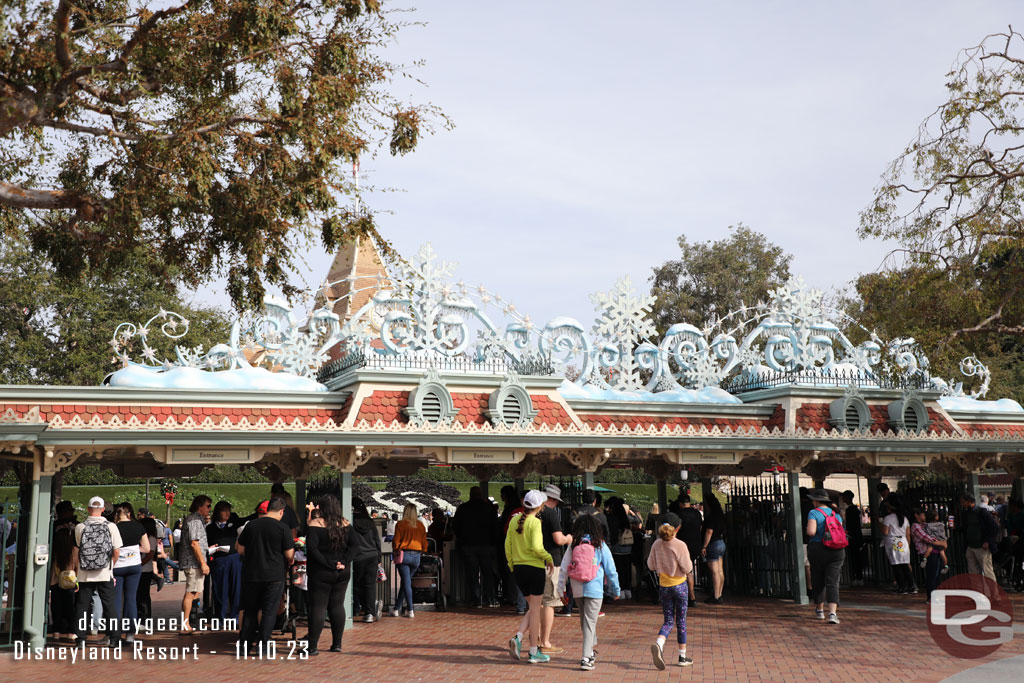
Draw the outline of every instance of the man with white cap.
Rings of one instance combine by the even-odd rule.
[[[106,636],[96,644],[103,646],[115,644],[119,638],[116,615],[114,609],[114,585],[113,568],[123,544],[117,526],[103,517],[105,501],[96,495],[88,501],[88,518],[75,527],[75,543],[78,549],[78,564],[77,573],[79,585],[76,602],[78,617],[75,625],[78,641],[84,641],[86,632],[84,628],[88,621],[93,595],[98,593],[103,609],[103,617],[106,624]]]
[[[547,499],[539,515],[542,526],[544,549],[552,555],[553,567],[547,572],[541,610],[541,652],[548,655],[562,653],[564,649],[553,645],[550,641],[555,609],[563,605],[557,590],[560,567],[565,547],[572,543],[572,537],[565,528],[559,504],[562,502],[560,488],[554,485],[548,485],[544,490]]]

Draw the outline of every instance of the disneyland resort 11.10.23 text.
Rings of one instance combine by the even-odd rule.
[[[149,646],[139,640],[129,643],[122,643],[112,647],[101,647],[87,646],[84,641],[74,645],[48,645],[40,647],[30,647],[16,640],[13,653],[15,661],[67,661],[73,663],[80,661],[96,661],[129,659],[139,661],[168,661],[199,660],[198,643],[193,643],[186,646]]]

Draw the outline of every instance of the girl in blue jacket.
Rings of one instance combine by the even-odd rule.
[[[574,523],[572,533],[573,541],[569,551],[564,554],[559,577],[558,596],[564,596],[566,579],[571,581],[572,594],[576,600],[579,611],[583,636],[583,650],[580,665],[582,670],[594,670],[595,664],[596,627],[607,583],[610,592],[616,600],[621,596],[618,576],[609,546],[602,537],[601,527],[593,515],[580,515]],[[592,573],[596,568],[596,575],[590,581],[584,582],[568,576],[575,559],[578,565],[585,558],[589,559],[592,553]],[[591,548],[579,548],[587,543]]]

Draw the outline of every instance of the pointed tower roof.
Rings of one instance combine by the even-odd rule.
[[[335,257],[326,280],[328,284],[327,293],[330,298],[336,301],[333,311],[340,317],[342,324],[361,309],[379,289],[389,287],[388,273],[372,239],[365,237],[361,237],[341,247]]]

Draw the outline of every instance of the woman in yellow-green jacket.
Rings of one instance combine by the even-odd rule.
[[[521,620],[516,634],[509,642],[510,653],[514,659],[520,660],[524,633],[529,632],[530,644],[528,662],[533,663],[542,663],[550,661],[550,657],[539,651],[542,601],[544,591],[546,575],[553,567],[552,556],[544,549],[542,526],[538,513],[548,498],[542,491],[532,490],[525,495],[523,503],[524,510],[511,518],[505,542],[505,555],[517,585],[527,601],[528,610]]]

